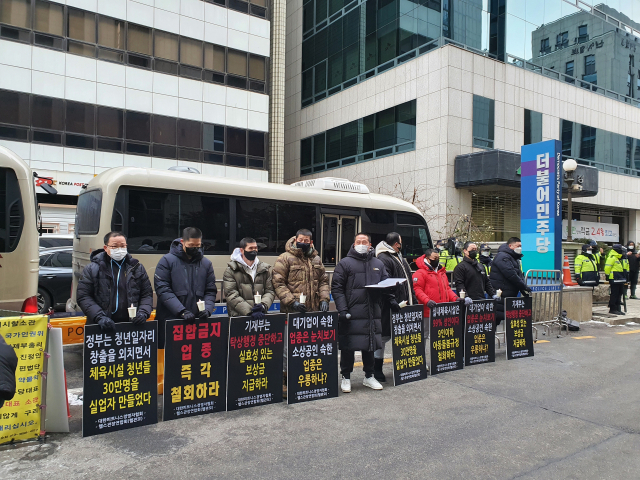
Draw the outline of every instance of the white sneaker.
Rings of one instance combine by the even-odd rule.
[[[372,376],[373,377],[365,377],[363,381],[363,385],[367,387],[371,388],[375,390],[382,390],[383,386]]]
[[[351,384],[350,379],[343,377],[342,380],[341,384],[341,388],[342,392],[346,393],[350,393],[351,391]]]

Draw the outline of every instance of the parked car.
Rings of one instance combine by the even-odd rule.
[[[57,308],[64,307],[70,296],[72,281],[72,247],[60,247],[40,250],[40,262],[39,279],[37,300],[39,314],[48,312],[50,308]]]
[[[40,250],[49,248],[66,247],[72,247],[74,238],[72,234],[44,234],[39,237],[39,246]]]

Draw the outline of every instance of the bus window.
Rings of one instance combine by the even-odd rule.
[[[187,227],[198,227],[203,233],[203,246],[206,254],[221,253],[229,253],[229,199],[206,195],[184,194],[130,189],[129,195],[128,230],[127,228],[129,251],[139,253],[167,253],[174,239],[182,237],[182,230]]]
[[[81,193],[78,199],[76,214],[75,229],[78,235],[82,234],[93,235],[97,234],[99,230],[102,199],[102,193],[100,189],[85,191]]]
[[[260,253],[283,253],[287,241],[296,234],[297,230],[305,228],[314,232],[316,223],[316,207],[292,203],[280,204],[274,202],[247,200],[238,200],[236,204],[237,232],[235,237],[238,242],[245,237],[251,237],[257,240]]]
[[[403,253],[408,259],[413,260],[422,255],[427,248],[432,248],[432,244],[428,229],[423,218],[417,215],[408,213],[397,213],[397,222],[398,224],[397,231],[402,237]]]
[[[24,216],[22,208],[22,200],[17,177],[15,173],[12,169],[4,168],[0,168],[0,252],[10,252],[17,248],[22,231]]]
[[[374,248],[381,242],[385,240],[387,234],[394,231],[394,215],[393,211],[374,209],[364,209],[364,215],[362,218],[362,231],[368,233],[371,237],[371,241]]]

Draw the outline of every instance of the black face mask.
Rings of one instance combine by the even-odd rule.
[[[196,255],[200,252],[200,248],[202,247],[185,247],[185,252],[191,257],[195,256]]]
[[[429,260],[429,264],[434,268],[436,268],[439,264],[439,259],[435,259],[437,260]]]
[[[256,258],[258,254],[258,252],[256,251],[244,251],[244,255],[246,259],[250,261],[254,261]]]
[[[296,247],[301,250],[302,250],[303,253],[307,253],[310,249],[311,248],[311,244],[307,243],[296,242]]]
[[[475,259],[477,256],[477,252],[478,254],[477,250],[471,250],[473,251],[469,251],[469,256],[471,259]]]

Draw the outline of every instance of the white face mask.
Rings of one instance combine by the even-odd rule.
[[[354,245],[354,249],[355,249],[357,253],[363,254],[368,252],[369,248],[369,246],[367,245]]]
[[[481,252],[481,255],[485,257],[489,257],[490,256],[490,252],[488,251],[485,251]]]
[[[522,252],[522,248],[520,247],[516,247],[514,250],[515,253],[517,254],[521,254]]]
[[[587,250],[586,252],[587,254],[591,254],[594,252],[591,250]]]
[[[124,248],[114,248],[110,249],[109,254],[112,259],[118,262],[119,262],[125,258],[128,252],[126,247],[122,247]]]

